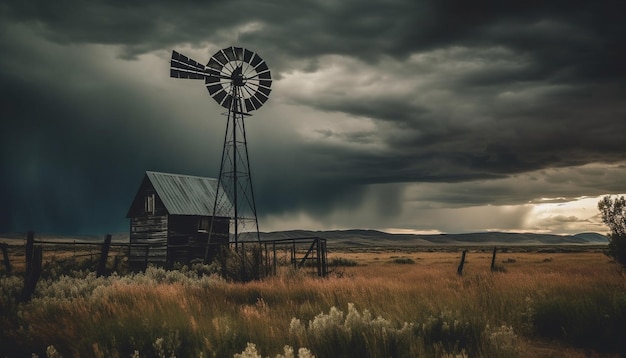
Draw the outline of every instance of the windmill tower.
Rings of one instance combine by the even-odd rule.
[[[213,217],[227,217],[230,221],[231,241],[237,250],[239,242],[254,240],[260,241],[257,214],[252,183],[245,127],[245,119],[250,116],[250,112],[260,108],[267,100],[270,94],[272,81],[269,69],[265,61],[257,54],[247,49],[239,47],[230,47],[217,51],[205,66],[175,51],[172,52],[170,76],[176,78],[204,80],[208,92],[215,101],[227,110],[224,114],[227,118],[227,122],[221,159],[217,190],[213,207]],[[213,218],[209,230],[209,244],[213,235],[219,235],[213,232]]]

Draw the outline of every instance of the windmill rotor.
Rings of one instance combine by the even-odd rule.
[[[194,79],[205,80],[206,88],[213,99],[222,106],[228,109],[232,109],[232,101],[234,97],[239,97],[243,102],[243,108],[248,112],[258,109],[268,100],[271,90],[272,79],[269,68],[265,61],[256,53],[244,48],[231,46],[216,52],[204,66],[200,63],[176,51],[172,52],[170,76],[176,78]],[[234,94],[234,88],[238,88],[238,94]]]

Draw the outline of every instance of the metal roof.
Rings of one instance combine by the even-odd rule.
[[[194,176],[175,174],[146,171],[147,176],[170,215],[188,215],[213,216],[213,208],[218,185],[218,179]]]

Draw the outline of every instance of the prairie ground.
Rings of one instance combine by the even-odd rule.
[[[429,252],[398,248],[394,250],[360,250],[334,249],[329,254],[332,273],[323,280],[285,267],[277,276],[246,283],[225,282],[205,267],[185,268],[174,272],[151,267],[144,273],[98,277],[84,270],[50,274],[39,282],[33,299],[25,304],[15,302],[23,283],[20,276],[3,275],[0,279],[0,356],[29,356],[33,353],[43,356],[112,356],[171,357],[203,356],[226,357],[234,355],[272,357],[295,355],[325,357],[618,357],[625,354],[621,333],[626,317],[626,281],[623,271],[598,250],[562,253],[555,249],[543,252],[498,252],[496,259],[496,271],[490,271],[492,254],[489,249],[472,248],[467,254],[462,277],[457,274],[461,250]]]

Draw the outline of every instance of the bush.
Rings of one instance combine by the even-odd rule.
[[[350,302],[347,315],[336,307],[332,307],[328,313],[320,313],[312,320],[307,325],[296,318],[291,319],[290,332],[300,346],[310,347],[311,351],[317,356],[324,357],[380,357],[406,355],[410,350],[409,345],[412,325],[405,323],[398,328],[388,320],[381,317],[374,318],[369,311],[365,310],[360,314]]]
[[[620,352],[625,357],[626,348],[623,344],[623,336],[619,332],[623,332],[623,324],[626,320],[626,294],[619,293],[612,297],[571,297],[567,296],[551,297],[537,303],[535,307],[534,322],[534,330],[535,334],[544,338],[563,340],[574,346],[610,353]]]
[[[327,264],[331,267],[336,267],[340,266],[349,267],[357,266],[358,265],[357,261],[341,257],[337,257],[329,260],[329,264]]]
[[[320,313],[307,324],[296,318],[291,318],[290,331],[296,345],[309,347],[319,357],[403,357],[426,356],[498,356],[515,357],[519,352],[520,343],[512,327],[504,325],[492,329],[481,319],[459,320],[458,315],[446,310],[435,316],[430,316],[422,322],[396,324],[386,318],[373,316],[368,310],[359,311],[349,302],[347,314],[335,307],[331,307],[328,313]]]
[[[606,196],[598,202],[598,207],[602,217],[602,221],[608,226],[611,231],[607,254],[611,257],[623,267],[626,268],[626,199],[622,196],[618,198],[613,198],[610,196]]]
[[[626,268],[626,235],[620,235],[610,234],[610,241],[608,247],[607,255],[611,257],[618,263],[623,267]]]
[[[392,260],[393,263],[400,264],[415,264],[415,262],[413,259],[409,258],[396,258]]]
[[[232,248],[224,246],[211,266],[219,268],[223,278],[230,281],[237,282],[246,282],[254,280],[258,280],[266,277],[268,273],[264,263],[263,251],[260,245],[252,245],[252,249],[248,245],[244,251],[243,247],[238,251]]]

